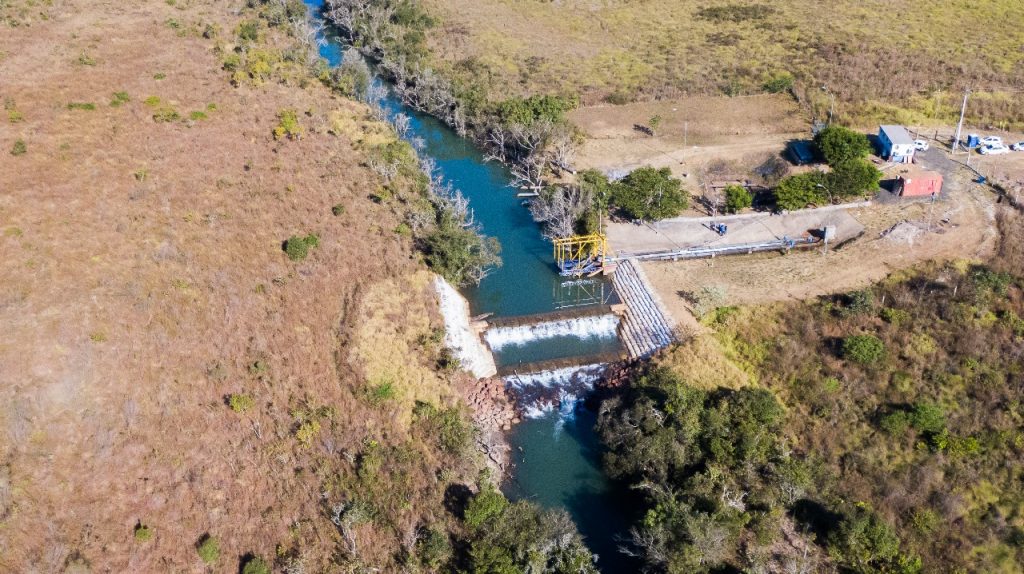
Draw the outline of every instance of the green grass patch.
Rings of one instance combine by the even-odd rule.
[[[89,102],[69,102],[66,106],[68,110],[80,110],[91,111],[96,109],[96,104]]]
[[[112,93],[112,97],[109,103],[110,107],[119,107],[130,101],[130,97],[128,93],[123,91]]]
[[[11,155],[16,156],[24,155],[27,151],[27,147],[26,142],[22,139],[17,139],[14,143],[10,152]]]

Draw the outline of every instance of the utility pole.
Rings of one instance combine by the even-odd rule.
[[[952,152],[956,152],[959,146],[961,137],[966,108],[970,91],[969,87],[965,89],[960,117],[957,128],[952,148]]]

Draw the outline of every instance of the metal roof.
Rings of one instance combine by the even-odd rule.
[[[914,140],[903,126],[895,125],[880,125],[880,131],[885,133],[890,142],[895,145],[913,145]]]

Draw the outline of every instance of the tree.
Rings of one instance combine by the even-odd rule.
[[[867,135],[839,126],[829,126],[819,132],[815,137],[815,142],[829,165],[835,167],[847,161],[864,158],[872,151]]]
[[[849,198],[876,191],[879,187],[882,174],[875,166],[865,159],[851,159],[833,167],[832,171],[825,176],[825,185],[835,198]]]
[[[821,172],[813,171],[787,177],[780,181],[774,192],[776,206],[780,209],[787,210],[801,209],[812,203],[821,203],[825,201],[825,191],[820,187],[823,178]]]
[[[849,567],[854,572],[868,574],[883,572],[906,574],[914,574],[921,571],[920,559],[899,554],[901,540],[890,526],[865,505],[859,503],[853,510],[845,515],[835,532],[829,537],[828,549],[833,558]]]
[[[426,258],[427,264],[436,272],[453,284],[462,285],[480,282],[490,270],[501,265],[500,246],[496,238],[482,236],[473,229],[465,227],[444,217],[435,230],[425,240],[427,253]]]
[[[753,201],[753,195],[746,189],[739,185],[730,185],[725,188],[725,210],[729,213],[736,213],[751,206]]]
[[[616,185],[613,194],[612,203],[632,218],[646,220],[657,220],[676,216],[688,206],[688,196],[682,189],[680,180],[673,178],[668,168],[643,167],[632,172]]]
[[[559,186],[545,188],[538,196],[530,202],[529,209],[534,220],[544,224],[544,235],[549,238],[563,238],[573,235],[582,216],[593,207],[593,200],[588,189],[582,186]]]

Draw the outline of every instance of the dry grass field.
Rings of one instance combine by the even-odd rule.
[[[0,565],[4,572],[237,572],[240,557],[252,552],[274,563],[324,572],[343,545],[326,509],[359,497],[375,506],[375,520],[355,526],[356,561],[386,566],[419,526],[437,520],[444,486],[437,478],[443,466],[451,479],[475,478],[479,467],[463,468],[409,420],[413,401],[453,404],[455,375],[437,373],[428,342],[440,323],[430,283],[406,236],[393,232],[401,218],[396,207],[368,200],[380,182],[362,163],[361,137],[383,137],[364,107],[333,96],[318,84],[232,87],[214,47],[232,43],[245,3],[72,0],[0,4],[0,192]],[[316,233],[320,242],[303,261],[290,261],[281,248],[285,238]],[[276,140],[272,134],[282,109],[296,109],[302,138]],[[204,534],[220,541],[220,558],[208,567],[194,548]],[[366,479],[355,461],[375,460],[380,471]],[[229,408],[230,395],[248,397]]]
[[[491,94],[564,93],[579,94],[587,105],[610,97],[617,100],[678,98],[682,95],[760,94],[766,81],[784,72],[796,78],[796,91],[808,112],[824,118],[830,99],[819,87],[826,84],[837,96],[837,113],[845,120],[867,125],[883,120],[898,123],[947,123],[959,110],[960,92],[967,83],[980,92],[970,118],[979,124],[1024,125],[1024,107],[1019,98],[1006,90],[1023,88],[1024,5],[1014,0],[982,0],[975,2],[921,1],[902,5],[880,0],[849,2],[778,0],[749,3],[720,0],[589,1],[423,0],[429,11],[440,16],[441,24],[428,36],[440,61],[470,70],[490,85]]]

